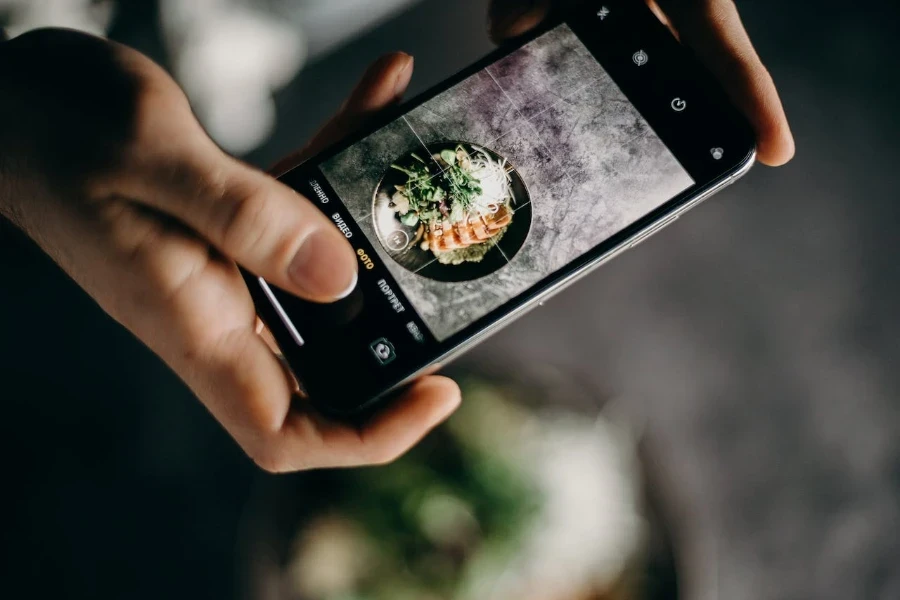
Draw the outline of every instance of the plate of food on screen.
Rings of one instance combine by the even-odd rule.
[[[480,278],[503,268],[524,245],[532,220],[529,192],[520,174],[506,158],[483,146],[462,142],[445,142],[430,145],[429,151],[418,150],[405,153],[389,167],[374,193],[373,220],[380,242],[392,259],[408,270],[427,278],[443,281],[466,281]]]

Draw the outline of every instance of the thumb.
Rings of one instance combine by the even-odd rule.
[[[346,297],[354,288],[357,281],[356,257],[347,241],[325,215],[303,196],[269,176],[227,155],[211,141],[191,114],[189,119],[181,119],[182,129],[168,138],[175,141],[162,157],[156,156],[126,182],[119,182],[118,193],[174,217],[196,232],[222,253],[256,275],[289,292],[312,301],[327,302]]]
[[[355,286],[357,274],[356,258],[345,239],[311,203],[277,181],[226,156],[201,130],[196,137],[198,148],[186,154],[202,158],[187,175],[174,178],[177,189],[171,194],[149,194],[147,189],[137,197],[150,197],[149,204],[178,218],[199,232],[224,253],[246,268],[281,288],[306,298],[323,301],[338,299],[350,293]],[[399,100],[409,83],[413,66],[412,57],[400,52],[383,56],[369,68],[337,116],[329,122],[303,151],[283,161],[271,171],[281,173],[350,133],[374,114]]]

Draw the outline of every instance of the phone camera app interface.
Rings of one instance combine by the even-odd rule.
[[[430,334],[442,342],[564,267],[694,184],[690,176],[571,29],[564,24],[539,37],[319,165],[324,176],[375,251],[391,277],[384,284],[405,296]],[[650,59],[642,50],[633,59],[641,67]]]

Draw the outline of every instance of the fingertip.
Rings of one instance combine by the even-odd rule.
[[[367,67],[360,81],[360,85],[364,87],[368,84],[376,83],[385,73],[390,71],[396,65],[397,61],[401,60],[405,53],[401,52],[392,52],[383,55],[378,58]]]
[[[394,86],[394,97],[399,100],[405,93],[411,81],[414,70],[414,57],[404,53],[398,53],[402,55],[399,59],[400,63],[399,69]]]
[[[442,376],[429,376],[418,381],[411,389],[409,393],[431,399],[435,406],[435,414],[439,416],[438,420],[443,421],[458,408],[462,401],[461,390],[454,380]]]
[[[446,377],[436,376],[428,376],[419,380],[409,387],[395,403],[384,411],[370,424],[375,430],[400,424],[411,432],[417,432],[414,437],[420,437],[445,420],[457,409],[461,402],[461,392],[456,383]]]
[[[781,166],[787,163],[794,157],[796,149],[794,139],[780,100],[773,84],[767,93],[760,93],[760,100],[755,107],[751,108],[751,119],[754,123],[757,137],[757,159],[763,164],[774,167]]]
[[[769,166],[782,166],[791,160],[795,153],[795,144],[785,109],[773,77],[757,56],[746,68],[743,81],[747,91],[740,93],[746,97],[744,108],[756,130],[758,142],[758,161]],[[735,84],[736,88],[740,89],[741,85]]]
[[[545,0],[494,0],[490,6],[488,14],[488,31],[493,41],[500,43],[521,36],[539,25],[547,16],[550,4]]]
[[[491,38],[495,43],[500,43],[520,37],[538,26],[546,17],[546,13],[542,11],[532,11],[519,16],[513,20],[503,22],[499,24],[489,24],[489,30]]]
[[[380,464],[392,461],[406,452],[448,418],[457,409],[461,402],[461,394],[459,388],[453,381],[443,377],[432,376],[423,378],[415,383],[396,401],[362,429],[361,436],[367,449],[365,462]]]
[[[237,329],[221,335],[211,346],[211,350],[197,354],[187,361],[180,356],[181,362],[170,363],[191,387],[207,408],[243,446],[280,430],[289,412],[292,393],[289,381],[282,366],[263,339],[256,334],[255,327]]]
[[[346,298],[355,288],[358,281],[358,270],[357,259],[346,239],[328,225],[324,224],[310,232],[302,242],[288,268],[288,277],[297,293],[307,299],[319,302],[330,302]]]
[[[342,300],[350,296],[356,288],[358,284],[358,269],[353,269],[352,274],[350,282],[347,286],[343,291],[336,295],[335,300]],[[355,258],[354,263],[355,265]]]
[[[412,56],[406,53],[398,51],[387,54],[379,58],[369,67],[351,96],[343,112],[350,115],[380,110],[393,102],[404,93],[411,79],[414,61]]]
[[[411,67],[414,59],[413,56],[403,51],[394,51],[381,56],[372,65],[367,73],[375,79],[379,79],[383,77],[392,75],[397,76],[401,75]]]
[[[314,412],[292,412],[286,420],[282,433],[286,439],[283,455],[293,457],[288,468],[278,467],[278,471],[314,468],[353,467],[367,465],[383,465],[394,461],[407,452],[452,414],[461,403],[461,392],[453,381],[443,377],[423,377],[364,425],[358,428],[331,421]]]
[[[791,161],[794,157],[796,153],[796,148],[794,139],[790,132],[781,132],[761,140],[758,149],[758,158],[761,163],[771,167],[778,167],[783,166]]]
[[[455,382],[445,377],[435,376],[429,376],[421,379],[408,389],[401,399],[398,405],[399,411],[416,423],[416,427],[421,431],[419,438],[451,417],[461,405],[462,399],[460,388]]]
[[[733,2],[708,3],[666,3],[665,10],[687,45],[691,46],[706,65],[720,80],[734,103],[744,114],[753,127],[757,141],[757,158],[761,164],[779,166],[791,161],[795,152],[795,145],[784,109],[773,78],[753,46]]]
[[[757,156],[760,163],[769,167],[780,167],[784,166],[792,160],[794,156],[794,152],[780,149],[764,151],[759,150]]]

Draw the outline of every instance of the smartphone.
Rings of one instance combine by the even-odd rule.
[[[351,243],[359,259],[359,284],[350,296],[329,306],[303,301],[254,276],[246,276],[260,315],[280,345],[286,361],[315,407],[330,416],[349,417],[367,412],[404,385],[464,352],[600,265],[641,242],[748,171],[755,159],[754,133],[709,74],[641,1],[606,0],[580,3],[510,47],[505,47],[385,117],[377,124],[283,175],[280,179],[318,206]]]

